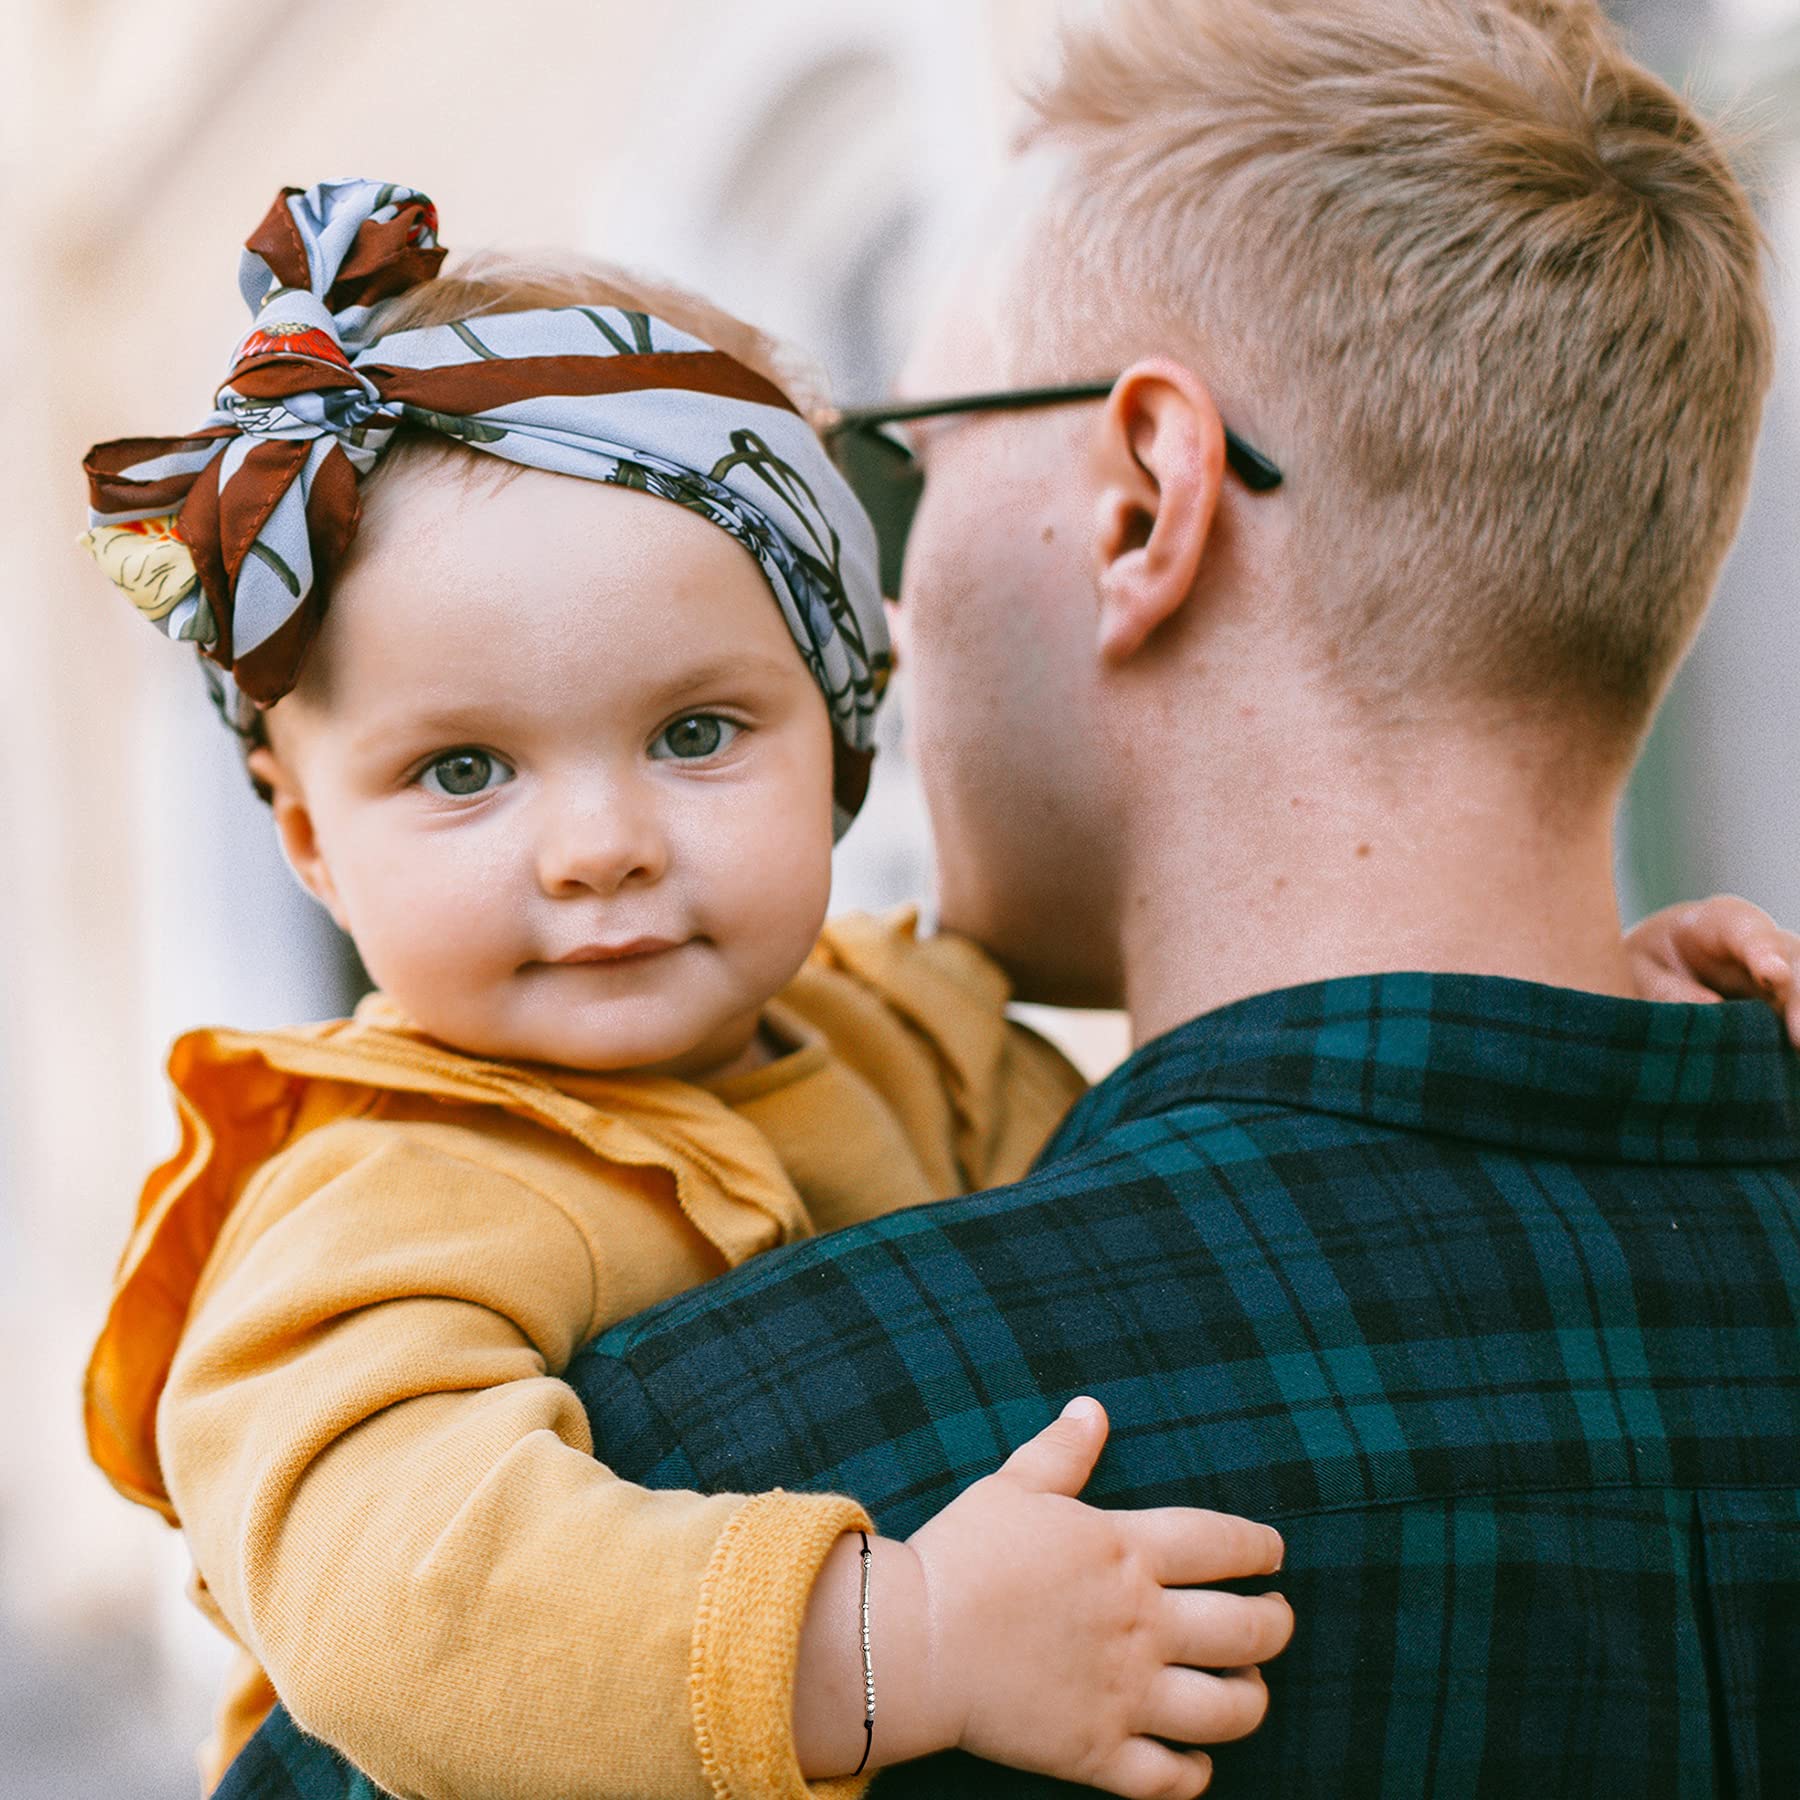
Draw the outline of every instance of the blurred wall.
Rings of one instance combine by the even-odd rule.
[[[1725,117],[1745,146],[1744,164],[1762,203],[1771,249],[1771,276],[1778,330],[1778,373],[1767,413],[1750,507],[1707,621],[1662,713],[1635,779],[1622,833],[1621,885],[1632,912],[1721,888],[1744,892],[1789,923],[1800,920],[1800,562],[1795,527],[1800,518],[1800,0],[1608,0],[1651,63]]]
[[[200,1019],[252,1024],[328,1014],[344,1003],[345,966],[335,936],[288,880],[188,661],[134,620],[71,546],[82,516],[77,460],[95,438],[178,430],[196,419],[241,323],[236,248],[280,184],[365,172],[413,182],[438,199],[448,243],[570,244],[672,273],[813,348],[850,399],[880,392],[948,234],[1002,151],[1012,70],[1035,54],[1055,14],[1053,0],[689,0],[655,9],[616,0],[515,0],[503,10],[446,0],[0,0],[0,227],[0,369],[12,604],[0,648],[0,1351],[15,1376],[0,1393],[0,1792],[181,1794],[214,1652],[178,1598],[179,1546],[154,1520],[119,1501],[85,1465],[78,1438],[78,1375],[141,1174],[171,1137],[157,1059],[171,1034]],[[1769,221],[1782,259],[1783,372],[1745,538],[1632,801],[1623,876],[1639,902],[1734,886],[1800,922],[1800,625],[1795,615],[1800,474],[1800,308],[1791,273],[1800,254],[1800,0],[1636,0],[1628,9],[1650,56],[1713,93],[1751,92],[1769,127]],[[868,905],[922,891],[926,851],[917,791],[893,755],[840,867],[839,900]]]

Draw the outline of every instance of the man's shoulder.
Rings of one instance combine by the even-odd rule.
[[[1247,1199],[1280,1184],[1279,1159],[1317,1157],[1349,1137],[1341,1122],[1262,1101],[1199,1101],[1109,1124],[1013,1184],[890,1214],[770,1253],[616,1326],[579,1355],[565,1375],[586,1403],[610,1463],[649,1485],[796,1484],[795,1433],[842,1402],[878,1422],[883,1394],[910,1417],[933,1406],[956,1468],[990,1466],[1042,1423],[1043,1395],[1081,1381],[1077,1369],[1033,1365],[1013,1328],[1033,1337],[1047,1309],[1101,1339],[1116,1311],[1177,1279],[1209,1289],[1209,1310],[1222,1319],[1237,1277],[1266,1263],[1268,1248],[1240,1226]],[[857,1427],[867,1457],[893,1466],[834,1472],[884,1494],[918,1448]]]
[[[1309,1141],[1318,1147],[1348,1138],[1338,1122],[1265,1102],[1222,1101],[1189,1103],[1151,1117],[1118,1121],[1090,1140],[1050,1155],[1037,1169],[1018,1181],[882,1216],[760,1256],[724,1278],[676,1297],[618,1326],[600,1342],[603,1352],[620,1357],[680,1330],[702,1315],[713,1320],[765,1308],[771,1293],[788,1287],[815,1294],[833,1279],[861,1282],[972,1243],[1005,1236],[1018,1246],[1026,1232],[1066,1227],[1090,1198],[1119,1194],[1127,1183],[1152,1183],[1182,1197],[1231,1186],[1244,1167]]]
[[[1800,1216],[1791,1170],[1564,1159],[1271,1101],[1191,1098],[1094,1125],[1023,1183],[889,1217],[773,1255],[614,1331],[572,1375],[613,1465],[636,1479],[723,1487],[821,1481],[856,1492],[891,1527],[995,1464],[1077,1392],[1096,1392],[1111,1409],[1121,1449],[1103,1464],[1095,1493],[1143,1505],[1194,1497],[1272,1517],[1436,1495],[1599,1487],[1656,1477],[1682,1487],[1799,1480],[1789,1408],[1800,1400],[1800,1277],[1781,1271]],[[615,1453],[621,1424],[634,1448]]]
[[[1576,1231],[1584,1258],[1601,1239],[1632,1250],[1641,1282],[1658,1279],[1671,1226],[1699,1243],[1793,1231],[1800,1208],[1800,1160],[1714,1163],[1702,1160],[1587,1156],[1359,1112],[1333,1095],[1317,1105],[1260,1091],[1237,1094],[1175,1089],[1114,1111],[1106,1083],[1084,1097],[1031,1174],[1011,1184],[892,1213],[772,1252],[618,1326],[599,1343],[603,1355],[661,1365],[686,1335],[709,1337],[730,1353],[733,1335],[851,1329],[862,1312],[890,1320],[919,1313],[965,1323],[956,1295],[998,1311],[1039,1306],[1062,1261],[1074,1257],[1085,1291],[1141,1286],[1178,1262],[1186,1279],[1223,1278],[1235,1306],[1234,1270],[1331,1264],[1375,1283],[1396,1232],[1417,1248],[1454,1239],[1460,1248],[1432,1264],[1433,1291],[1481,1288],[1521,1246],[1532,1273],[1553,1250],[1550,1237]]]

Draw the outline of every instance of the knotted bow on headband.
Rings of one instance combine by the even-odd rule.
[[[436,275],[442,259],[432,202],[411,188],[359,180],[284,190],[245,247],[239,285],[254,316],[207,422],[186,437],[117,440],[93,447],[85,461],[91,508],[87,547],[136,607],[170,637],[192,642],[225,674],[227,714],[241,727],[293,687],[358,522],[357,488],[402,424],[430,429],[517,464],[638,489],[670,500],[717,524],[754,556],[828,705],[837,741],[836,795],[841,832],[866,792],[875,712],[890,666],[872,526],[810,428],[774,383],[698,339],[646,314],[590,305],[485,315],[446,325],[380,334],[378,303]]]

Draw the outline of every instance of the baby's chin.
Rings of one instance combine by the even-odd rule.
[[[756,1047],[761,1007],[679,1009],[646,1003],[642,998],[601,1006],[533,1007],[523,1015],[497,1019],[439,1015],[428,1005],[416,1010],[402,1005],[422,1031],[457,1051],[486,1060],[520,1063],[584,1075],[659,1075],[694,1080],[729,1072]]]

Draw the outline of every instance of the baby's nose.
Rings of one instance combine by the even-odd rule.
[[[630,884],[648,885],[665,874],[668,860],[667,841],[655,808],[639,795],[614,789],[605,796],[562,805],[545,824],[539,839],[538,878],[544,893],[556,898],[583,891],[610,894]]]

